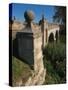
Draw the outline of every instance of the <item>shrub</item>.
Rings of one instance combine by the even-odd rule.
[[[46,57],[46,61],[47,59],[49,63],[50,62],[53,68],[51,71],[51,67],[48,71],[49,72],[55,71],[53,72],[54,74],[54,76],[56,76],[55,73],[57,73],[59,75],[60,79],[60,83],[64,83],[66,80],[66,47],[64,43],[63,43],[57,42],[59,43],[51,43],[46,46],[43,53],[44,53],[45,58]],[[46,67],[48,68],[51,66]],[[45,59],[44,59],[44,60],[45,60]]]

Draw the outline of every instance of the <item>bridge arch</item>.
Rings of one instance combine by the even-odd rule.
[[[48,42],[54,42],[54,34],[52,33],[50,33],[48,40]]]

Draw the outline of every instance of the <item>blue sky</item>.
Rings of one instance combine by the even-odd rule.
[[[14,3],[12,6],[12,17],[15,16],[17,20],[22,21],[22,22],[25,21],[24,16],[25,9],[26,10],[31,10],[35,13],[35,17],[34,21],[37,22],[42,18],[42,14],[44,13],[44,17],[50,22],[52,22],[52,18],[54,14],[54,6],[42,5],[26,4],[20,4]]]

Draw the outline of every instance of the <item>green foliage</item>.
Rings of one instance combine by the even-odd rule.
[[[47,71],[45,72],[47,72],[46,75],[44,84],[56,84],[60,83],[60,77],[59,76],[55,71],[52,64],[51,63],[51,62],[44,57],[44,65]]]
[[[60,42],[65,43],[66,43],[66,36],[64,35],[60,35]]]
[[[59,7],[55,6],[54,9],[55,9],[55,13],[53,17],[54,22],[56,22],[63,23],[65,26],[66,22],[66,7],[57,6]]]
[[[52,82],[52,84],[57,83],[64,83],[66,80],[66,47],[64,43],[63,43],[57,42],[59,43],[51,43],[46,46],[44,50],[44,64],[47,70],[47,74],[45,83],[47,84],[51,84]]]

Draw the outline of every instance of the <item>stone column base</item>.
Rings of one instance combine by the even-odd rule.
[[[30,76],[29,78],[25,84],[25,86],[38,85],[42,85],[44,83],[46,74],[46,69],[41,69],[38,73],[34,73],[31,78]]]

